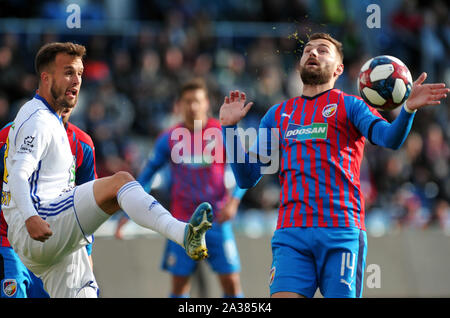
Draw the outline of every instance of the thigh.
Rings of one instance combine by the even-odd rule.
[[[79,248],[91,243],[92,237],[86,235],[80,225],[79,220],[76,214],[75,199],[77,188],[72,189],[72,190],[61,195],[57,198],[49,202],[41,203],[37,210],[40,216],[50,224],[53,234],[49,239],[42,243],[33,239],[27,235],[23,249],[18,252],[25,257],[24,264],[38,275],[45,269]]]
[[[196,262],[189,257],[184,249],[179,245],[171,240],[167,240],[162,262],[161,268],[169,272],[174,275],[179,276],[190,276],[194,271],[196,267]]]
[[[226,274],[239,272],[241,268],[240,263],[240,259],[236,243],[232,229],[232,226],[230,222],[226,222],[222,224],[213,224],[213,226],[206,234],[206,239],[209,257],[207,259],[214,271],[219,274]]]
[[[308,297],[313,297],[317,287],[317,282],[314,258],[310,249],[308,242],[310,235],[310,229],[306,228],[286,228],[275,231],[272,241],[272,252],[273,258],[269,281],[271,295],[282,292],[289,292],[299,294]]]
[[[22,227],[16,231],[15,236],[19,237],[22,241],[18,250],[19,255],[26,266],[39,276],[44,271],[50,266],[58,262],[63,258],[80,248],[92,243],[92,234],[109,216],[100,210],[96,204],[92,193],[93,181],[91,181],[62,194],[53,200],[48,202],[41,203],[37,209],[39,216],[48,222],[54,234],[48,240],[43,243],[32,239],[26,232],[26,228]]]
[[[81,231],[85,237],[90,237],[110,216],[101,209],[98,205],[94,196],[94,183],[99,180],[95,180],[83,184],[78,186],[74,190],[74,210],[75,216],[77,220],[78,225]]]
[[[319,275],[319,287],[321,292],[324,297],[340,298],[355,297],[362,297],[363,277],[366,260],[367,248],[367,241],[366,232],[355,228],[325,228],[318,229],[316,239],[321,246],[316,251],[317,264]]]
[[[85,248],[81,248],[71,253],[58,262],[49,267],[41,276],[45,288],[48,292],[51,298],[66,298],[89,297],[97,297],[97,292],[98,288],[89,260],[86,249]]]

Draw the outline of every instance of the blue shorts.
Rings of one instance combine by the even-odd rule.
[[[209,257],[206,259],[209,263],[213,271],[219,274],[226,274],[240,272],[240,260],[238,251],[232,229],[232,225],[229,221],[221,224],[214,223],[211,229],[206,232],[206,241]],[[195,270],[197,265],[197,261],[192,260],[181,246],[168,239],[164,253],[161,268],[177,276],[190,276]]]
[[[44,290],[42,281],[26,268],[21,261],[18,256],[11,247],[0,247],[0,290],[0,298],[49,298],[48,293]]]
[[[293,292],[308,297],[313,297],[318,287],[323,296],[332,298],[361,297],[363,286],[363,276],[365,267],[367,250],[367,239],[366,232],[355,228],[306,228],[297,227],[293,228],[285,228],[275,231],[272,241],[272,248],[273,260],[270,275],[270,294],[278,292]]]

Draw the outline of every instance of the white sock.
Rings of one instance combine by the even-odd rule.
[[[120,206],[130,217],[134,222],[144,227],[158,232],[167,238],[177,243],[182,246],[184,246],[184,236],[186,223],[178,220],[172,216],[170,212],[165,209],[153,196],[149,195],[137,181],[132,181],[121,187],[117,194],[117,199]]]

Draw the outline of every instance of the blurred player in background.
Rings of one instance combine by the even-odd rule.
[[[199,259],[206,257],[205,231],[211,227],[212,215],[211,207],[208,203],[201,204],[193,214],[189,223],[178,221],[138,184],[130,174],[122,172],[75,186],[75,163],[61,117],[64,112],[76,105],[81,84],[83,71],[83,58],[86,52],[85,47],[69,42],[52,42],[41,47],[36,56],[35,65],[39,80],[39,93],[21,107],[10,129],[6,143],[2,199],[2,207],[8,226],[8,240],[23,262],[34,274],[42,279],[45,289],[51,297],[97,297],[97,285],[85,246],[92,242],[92,234],[113,214],[120,209],[124,210],[136,223],[156,231],[180,244],[192,258]]]
[[[48,298],[49,296],[43,287],[42,281],[23,265],[18,256],[12,248],[7,238],[7,224],[3,216],[3,212],[0,210],[0,271],[1,297],[28,298]],[[79,185],[94,179],[97,177],[95,166],[95,149],[91,137],[79,128],[68,121],[73,110],[73,107],[63,112],[61,116],[69,141],[72,153],[76,161],[75,184]],[[6,140],[12,123],[8,123],[0,132],[0,155],[2,159],[6,148]],[[91,265],[93,267],[92,256],[92,243],[86,246]],[[0,172],[3,176],[4,168],[3,160],[0,163]]]
[[[189,219],[188,211],[203,201],[207,201],[212,204],[214,212],[214,220],[212,228],[206,235],[210,255],[208,261],[218,275],[225,297],[243,297],[239,275],[240,267],[240,260],[230,220],[236,215],[240,201],[246,190],[236,187],[230,197],[224,183],[225,157],[220,158],[220,162],[207,158],[201,158],[198,163],[193,162],[195,157],[203,157],[204,151],[208,143],[204,136],[207,129],[214,128],[220,132],[220,125],[219,121],[209,116],[210,108],[207,85],[202,79],[193,79],[182,86],[175,106],[177,111],[181,114],[182,122],[169,129],[157,138],[153,152],[153,156],[147,163],[137,179],[144,187],[150,184],[155,173],[166,164],[170,162],[171,186],[171,211],[177,219],[184,221]],[[190,289],[189,277],[194,273],[197,264],[185,255],[181,247],[168,240],[161,267],[172,274],[172,284],[171,297],[189,297]],[[188,142],[192,151],[190,155],[182,154],[189,162],[175,163],[171,155],[180,146],[179,142]],[[181,128],[189,132],[188,139],[179,141],[178,132]],[[200,135],[203,144],[198,149],[198,153],[195,152],[194,140]],[[120,237],[120,229],[125,223],[127,219],[123,218],[119,222],[118,230],[115,237]],[[217,146],[224,150],[221,135],[219,134],[220,140],[215,140]],[[199,123],[198,130],[194,130],[195,120]],[[221,151],[224,156],[226,151]]]
[[[397,150],[408,136],[416,110],[428,105],[436,105],[450,90],[443,84],[423,84],[427,75],[423,72],[414,83],[410,96],[393,122],[389,123],[374,109],[365,104],[361,98],[349,95],[332,87],[344,70],[342,44],[326,33],[312,34],[304,48],[300,63],[300,74],[304,86],[302,96],[293,98],[271,107],[260,122],[259,139],[245,156],[245,163],[231,163],[232,168],[239,185],[245,188],[253,187],[262,176],[263,159],[271,155],[280,157],[279,179],[281,186],[279,213],[277,227],[272,240],[273,263],[270,273],[270,293],[272,297],[312,297],[318,288],[324,297],[361,297],[367,245],[364,221],[364,200],[360,187],[359,174],[365,139],[375,144]],[[235,135],[236,125],[248,112],[253,103],[246,104],[245,92],[233,91],[225,99],[220,111],[220,119],[226,139],[227,151],[236,151],[235,146],[243,149]],[[269,132],[272,127],[278,131],[279,149],[271,149]],[[249,156],[259,159],[254,163],[249,163]]]

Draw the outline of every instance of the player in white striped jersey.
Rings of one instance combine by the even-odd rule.
[[[210,204],[199,205],[189,223],[179,222],[141,187],[129,173],[121,172],[74,187],[75,165],[61,117],[63,111],[76,105],[83,71],[84,46],[71,43],[54,42],[43,46],[36,55],[36,70],[40,80],[38,93],[20,109],[9,132],[5,154],[5,171],[3,181],[2,206],[8,226],[8,238],[12,246],[26,266],[43,280],[45,288],[51,297],[97,297],[97,285],[84,246],[90,243],[95,230],[115,212],[122,209],[138,224],[156,231],[183,246],[192,258],[199,259],[206,257],[205,231],[211,227],[212,213]]]

